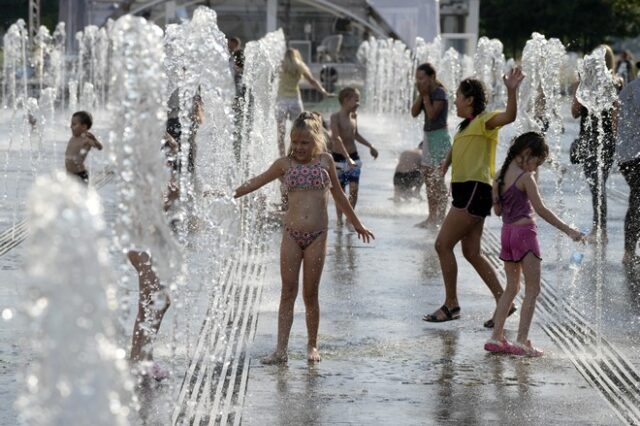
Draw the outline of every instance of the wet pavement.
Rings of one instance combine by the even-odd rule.
[[[620,263],[622,252],[622,222],[627,203],[622,196],[626,189],[620,176],[613,175],[610,184],[616,194],[609,197],[610,234],[604,273],[603,318],[599,323],[595,317],[593,247],[579,247],[587,260],[575,277],[568,267],[568,257],[576,247],[566,237],[558,242],[557,232],[547,223],[540,223],[543,252],[543,286],[549,286],[541,296],[530,337],[533,342],[547,352],[540,360],[485,353],[482,346],[491,333],[481,324],[492,315],[495,304],[487,288],[457,250],[459,265],[458,293],[462,311],[461,320],[437,324],[424,323],[421,315],[432,312],[442,303],[444,293],[438,260],[433,245],[437,233],[412,226],[425,218],[426,201],[395,205],[391,200],[393,171],[399,150],[412,147],[414,141],[389,141],[390,135],[407,133],[391,121],[362,117],[359,131],[378,147],[383,146],[379,160],[372,161],[365,150],[360,150],[365,162],[357,211],[362,221],[377,235],[374,244],[365,245],[345,229],[330,231],[327,258],[320,291],[321,315],[319,345],[323,361],[313,366],[305,360],[306,330],[304,323],[304,305],[299,297],[290,344],[290,360],[287,366],[262,366],[258,359],[272,351],[275,343],[279,289],[278,268],[268,268],[254,344],[250,346],[251,362],[241,423],[253,425],[272,424],[505,424],[529,425],[550,424],[608,425],[637,422],[638,380],[637,330],[639,306]],[[553,208],[562,200],[575,224],[588,224],[591,215],[589,194],[576,166],[567,166],[562,192],[556,190],[554,171],[544,170],[539,181],[547,204]],[[496,239],[501,223],[493,216],[487,222],[484,249],[496,261]],[[517,313],[507,320],[506,331],[508,338],[515,339],[519,318]],[[627,363],[614,374],[606,366],[608,361],[619,356]],[[574,329],[564,337],[563,329],[577,322],[587,330],[588,339]],[[623,404],[612,402],[611,389],[619,385]],[[276,266],[279,235],[275,236],[270,253]],[[596,355],[597,345],[610,344],[613,352]],[[593,330],[599,330],[605,343],[589,340]],[[502,146],[514,130],[503,129]],[[562,141],[568,147],[569,134]]]
[[[392,177],[399,152],[416,146],[421,134],[418,123],[363,115],[359,119],[360,132],[380,150],[380,158],[374,162],[365,150],[360,150],[364,163],[357,214],[377,239],[367,246],[345,229],[336,229],[331,215],[326,264],[320,289],[321,317],[319,340],[322,363],[307,364],[304,307],[299,296],[290,342],[289,363],[285,366],[263,366],[258,360],[274,350],[280,285],[278,263],[279,231],[269,236],[265,247],[245,247],[249,264],[229,264],[216,292],[201,283],[183,300],[193,320],[179,336],[188,339],[172,352],[174,309],[170,310],[161,331],[156,357],[174,369],[170,383],[139,393],[142,410],[132,424],[244,424],[248,425],[349,424],[502,424],[525,425],[555,424],[603,425],[640,424],[640,338],[637,332],[640,321],[640,288],[636,275],[622,268],[622,227],[626,206],[626,184],[617,172],[609,180],[609,242],[601,260],[593,246],[577,246],[546,223],[539,223],[543,262],[543,289],[531,330],[531,340],[546,351],[540,360],[488,354],[482,346],[491,333],[481,325],[491,317],[496,302],[457,248],[459,271],[458,288],[462,319],[440,324],[424,323],[421,318],[439,307],[445,297],[438,259],[433,246],[436,232],[413,227],[426,217],[426,200],[394,205]],[[577,130],[577,123],[567,122],[559,161],[563,164],[564,174],[547,167],[541,171],[540,184],[546,204],[581,228],[590,223],[591,199],[579,169],[568,164],[568,147]],[[1,424],[17,424],[13,403],[17,389],[15,374],[30,358],[19,341],[27,335],[27,325],[11,320],[0,329],[0,374]],[[21,245],[0,258],[3,271],[0,298],[4,306],[16,306],[20,298]],[[494,217],[487,219],[483,247],[490,260],[501,269],[497,256],[500,221]],[[585,253],[584,265],[576,271],[569,269],[569,258],[574,249]],[[518,312],[507,320],[506,333],[513,340],[519,320]],[[505,145],[515,129],[503,129],[498,159],[503,160]],[[211,322],[215,310],[224,309],[223,330]]]

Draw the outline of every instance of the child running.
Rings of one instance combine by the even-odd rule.
[[[360,174],[362,165],[356,147],[356,141],[368,147],[373,158],[377,160],[378,152],[357,130],[357,116],[356,112],[359,106],[360,93],[356,88],[346,87],[340,91],[338,97],[341,108],[339,112],[333,114],[330,118],[331,135],[333,139],[332,148],[332,153],[336,166],[340,185],[344,191],[349,185],[349,200],[351,207],[355,209],[358,196]],[[336,204],[337,222],[338,226],[342,226],[342,211]]]
[[[519,68],[514,68],[504,78],[508,96],[506,110],[502,112],[497,111],[486,112],[487,99],[482,81],[471,78],[464,79],[460,84],[456,94],[455,104],[457,115],[463,119],[455,136],[452,148],[440,167],[443,174],[452,166],[451,188],[452,194],[452,207],[445,218],[435,243],[442,271],[445,287],[445,301],[441,307],[431,314],[423,316],[423,321],[438,322],[460,319],[460,309],[457,297],[457,262],[453,251],[458,242],[462,242],[462,251],[464,256],[471,264],[491,291],[497,303],[503,292],[495,270],[481,251],[481,240],[485,218],[490,214],[492,203],[492,180],[495,173],[495,161],[498,132],[501,127],[514,121],[517,113],[517,90],[524,76]],[[485,327],[492,328],[493,318],[484,323]],[[512,313],[517,309],[513,305],[508,312]]]
[[[544,138],[540,133],[528,132],[517,137],[511,146],[492,191],[494,210],[497,215],[502,217],[501,250],[500,257],[503,261],[507,280],[506,288],[499,301],[494,318],[495,324],[491,339],[485,343],[484,348],[489,351],[536,357],[543,355],[543,351],[534,347],[528,339],[529,330],[534,312],[537,297],[540,291],[541,260],[540,249],[537,237],[537,228],[533,213],[534,211],[546,221],[566,234],[575,241],[580,241],[585,237],[577,230],[570,227],[546,207],[540,195],[535,176],[538,168],[547,158],[549,150]],[[524,272],[525,290],[516,344],[509,344],[504,335],[504,324],[513,301],[519,290],[521,272]]]
[[[298,291],[298,281],[301,264],[304,263],[303,278],[303,298],[305,305],[308,337],[307,358],[309,362],[317,362],[321,360],[317,345],[317,337],[319,322],[318,290],[325,259],[328,220],[327,207],[329,190],[338,208],[343,211],[361,239],[368,243],[374,234],[363,226],[354,212],[339,184],[333,159],[329,154],[324,152],[324,135],[321,121],[311,113],[303,112],[294,120],[290,134],[291,142],[287,156],[277,159],[267,171],[236,188],[234,197],[238,198],[254,191],[274,180],[282,178],[288,195],[288,207],[284,219],[284,229],[280,251],[281,255],[280,262],[282,285],[279,310],[277,347],[273,353],[262,360],[263,364],[287,363],[288,358],[287,351],[290,332],[293,320],[294,306]]]
[[[65,167],[67,172],[71,175],[75,176],[81,180],[87,185],[89,181],[89,176],[84,164],[87,155],[91,148],[96,148],[101,151],[103,146],[89,130],[92,126],[92,118],[91,114],[85,111],[79,111],[72,114],[71,126],[72,136],[68,143],[65,154]]]

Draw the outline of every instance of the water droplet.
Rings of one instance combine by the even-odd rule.
[[[2,312],[2,316],[3,320],[8,321],[10,321],[13,317],[14,316],[13,312],[11,308],[5,308]]]

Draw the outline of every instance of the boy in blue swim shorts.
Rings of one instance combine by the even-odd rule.
[[[346,193],[346,186],[350,186],[348,196],[351,206],[355,209],[357,201],[362,162],[359,157],[356,146],[356,141],[368,147],[371,155],[375,160],[378,156],[378,151],[357,131],[357,116],[356,112],[359,106],[360,93],[356,88],[347,87],[340,91],[338,97],[341,107],[340,111],[332,114],[330,120],[331,124],[332,150],[332,155],[336,164],[336,168],[341,186]],[[341,212],[336,206],[337,222],[339,226],[343,224]]]

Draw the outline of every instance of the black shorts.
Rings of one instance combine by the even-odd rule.
[[[393,180],[394,186],[407,190],[420,186],[424,183],[424,178],[422,173],[418,170],[413,170],[415,171],[400,173],[402,172],[395,172]]]
[[[346,164],[346,158],[340,153],[332,152],[332,156],[334,160],[335,163],[345,162]],[[354,161],[356,161],[360,159],[359,155],[357,151],[352,152],[354,153],[349,153],[349,157]]]
[[[453,201],[452,206],[459,209],[463,209],[473,216],[486,217],[490,215],[492,204],[492,187],[485,183],[474,181],[469,181],[465,182],[456,182],[451,184]]]

